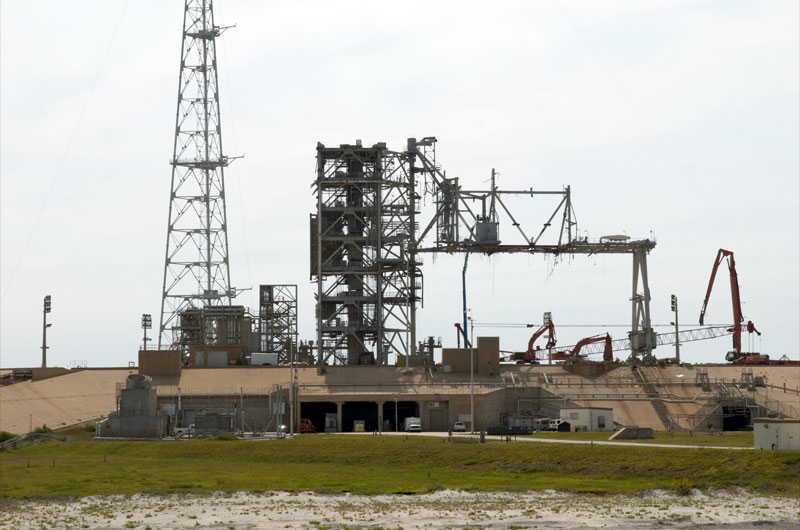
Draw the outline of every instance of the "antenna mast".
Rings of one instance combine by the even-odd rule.
[[[180,331],[180,313],[187,309],[215,305],[229,305],[236,292],[230,285],[226,213],[223,168],[229,164],[229,158],[223,155],[218,89],[217,61],[215,39],[226,29],[214,25],[212,0],[185,0],[185,6],[173,157],[170,162],[172,167],[171,190],[158,344],[159,348],[181,348],[183,343]]]

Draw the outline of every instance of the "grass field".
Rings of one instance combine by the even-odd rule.
[[[701,488],[739,486],[761,493],[800,496],[800,452],[771,452],[704,449],[667,449],[659,448],[517,443],[447,443],[445,439],[423,437],[306,435],[293,439],[269,441],[194,440],[182,442],[138,442],[52,441],[0,455],[0,495],[4,498],[43,498],[113,494],[272,490],[363,493],[418,493],[446,489],[477,491],[511,491],[551,489],[599,494],[630,493],[658,488],[684,491],[693,487]]]

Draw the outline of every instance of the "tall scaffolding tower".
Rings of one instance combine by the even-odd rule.
[[[277,353],[279,363],[289,363],[295,360],[294,354],[297,350],[298,342],[298,329],[297,324],[298,308],[297,285],[280,284],[260,285],[259,329],[260,335],[260,352]]]
[[[180,314],[186,310],[214,306],[229,305],[236,292],[230,285],[224,179],[223,168],[229,164],[229,158],[223,155],[218,90],[216,39],[225,29],[215,25],[211,0],[186,0],[185,5],[173,156],[170,162],[172,167],[171,190],[163,282],[161,316],[159,330],[159,349],[166,347],[177,348],[186,343],[181,336]]]
[[[319,143],[317,147],[317,214],[311,216],[311,277],[317,280],[317,359],[320,364],[386,364],[390,352],[405,353],[416,338],[412,335],[413,307],[418,299],[420,272],[412,243],[415,231],[414,173],[405,153],[390,151],[383,142],[366,148],[358,140],[355,144],[329,148]]]

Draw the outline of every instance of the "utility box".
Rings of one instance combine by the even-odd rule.
[[[333,433],[337,432],[337,413],[325,413],[325,427],[324,431],[327,433]]]
[[[490,244],[499,244],[500,242],[498,238],[499,234],[499,223],[488,221],[480,221],[476,223],[475,230],[475,240],[477,243]]]
[[[753,420],[754,449],[781,450],[800,450],[800,420],[794,419],[785,419],[757,418]]]
[[[278,366],[278,353],[272,353],[252,352],[250,358],[250,364],[253,366]]]

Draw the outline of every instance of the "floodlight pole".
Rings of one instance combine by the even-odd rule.
[[[675,325],[675,359],[676,364],[680,364],[680,345],[679,334],[678,311],[678,303],[677,296],[673,294],[671,297],[671,308],[675,315],[674,325]]]
[[[147,342],[152,339],[147,337],[147,330],[152,328],[152,316],[149,314],[142,314],[141,325],[143,332],[143,345],[142,349],[147,351]]]
[[[47,345],[47,336],[46,332],[48,327],[52,326],[52,324],[49,324],[48,325],[46,315],[51,312],[51,295],[45,295],[43,302],[43,321],[42,352],[42,368],[46,368],[46,352],[48,348]]]
[[[475,434],[474,407],[474,321],[471,315],[469,317],[471,339],[470,346],[470,417],[471,433]]]

